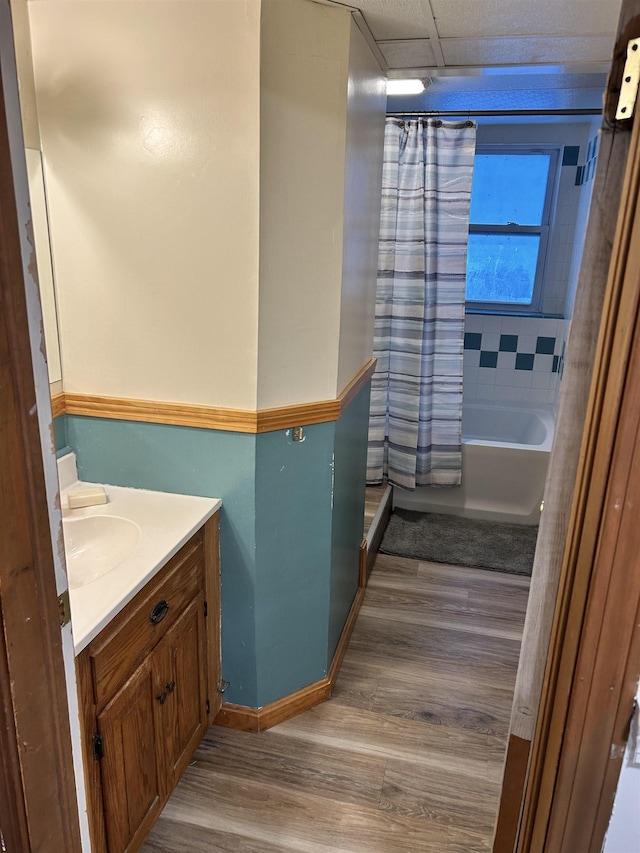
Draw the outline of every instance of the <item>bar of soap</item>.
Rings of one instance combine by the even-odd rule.
[[[95,486],[68,490],[67,494],[69,507],[71,509],[103,504],[107,504],[107,497],[105,489],[101,486]]]

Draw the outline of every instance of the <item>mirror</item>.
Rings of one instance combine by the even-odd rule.
[[[49,228],[41,153],[38,149],[26,148],[25,150],[33,225],[35,249],[43,316],[44,333],[50,382],[53,386],[52,393],[59,393],[61,384],[62,378],[56,304],[49,234]]]

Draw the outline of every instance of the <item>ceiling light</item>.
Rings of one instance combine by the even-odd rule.
[[[420,79],[391,79],[387,81],[387,95],[406,95],[419,94],[423,92],[425,88],[424,81]]]

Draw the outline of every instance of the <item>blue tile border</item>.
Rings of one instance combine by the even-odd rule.
[[[464,333],[464,350],[481,350],[481,343],[482,335],[479,333]]]
[[[481,351],[480,356],[480,362],[479,366],[487,368],[496,368],[497,366],[498,352],[494,351]]]
[[[579,158],[580,146],[564,146],[563,153],[562,166],[577,166]]]
[[[525,351],[517,351],[521,337],[530,337],[511,334],[500,334],[498,350],[482,348],[483,338],[483,333],[465,333],[464,340],[464,350],[469,353],[478,352],[480,360],[474,363],[472,355],[467,356],[472,359],[468,365],[486,368],[498,368],[498,353],[515,353],[515,370],[533,370],[537,367],[538,371],[561,373],[562,357],[560,353],[556,354],[556,349],[561,349],[564,345],[559,337],[539,335],[535,339],[535,352]]]
[[[514,335],[503,334],[500,336],[499,351],[502,352],[517,352],[518,336]]]
[[[535,349],[536,354],[554,354],[556,340],[555,337],[547,337],[537,336],[536,351]]]
[[[576,169],[575,186],[581,186],[594,178],[596,168],[598,145],[598,136],[596,135],[588,143],[584,165],[578,166],[576,161],[577,168]],[[564,158],[563,163],[564,166]]]
[[[533,371],[535,355],[531,353],[518,353],[516,356],[515,370],[520,370]]]

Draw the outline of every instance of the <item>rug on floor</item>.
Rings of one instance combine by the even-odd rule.
[[[400,509],[395,509],[392,514],[379,549],[381,553],[427,561],[482,568],[531,576],[538,527],[471,519],[435,513],[423,513]]]

